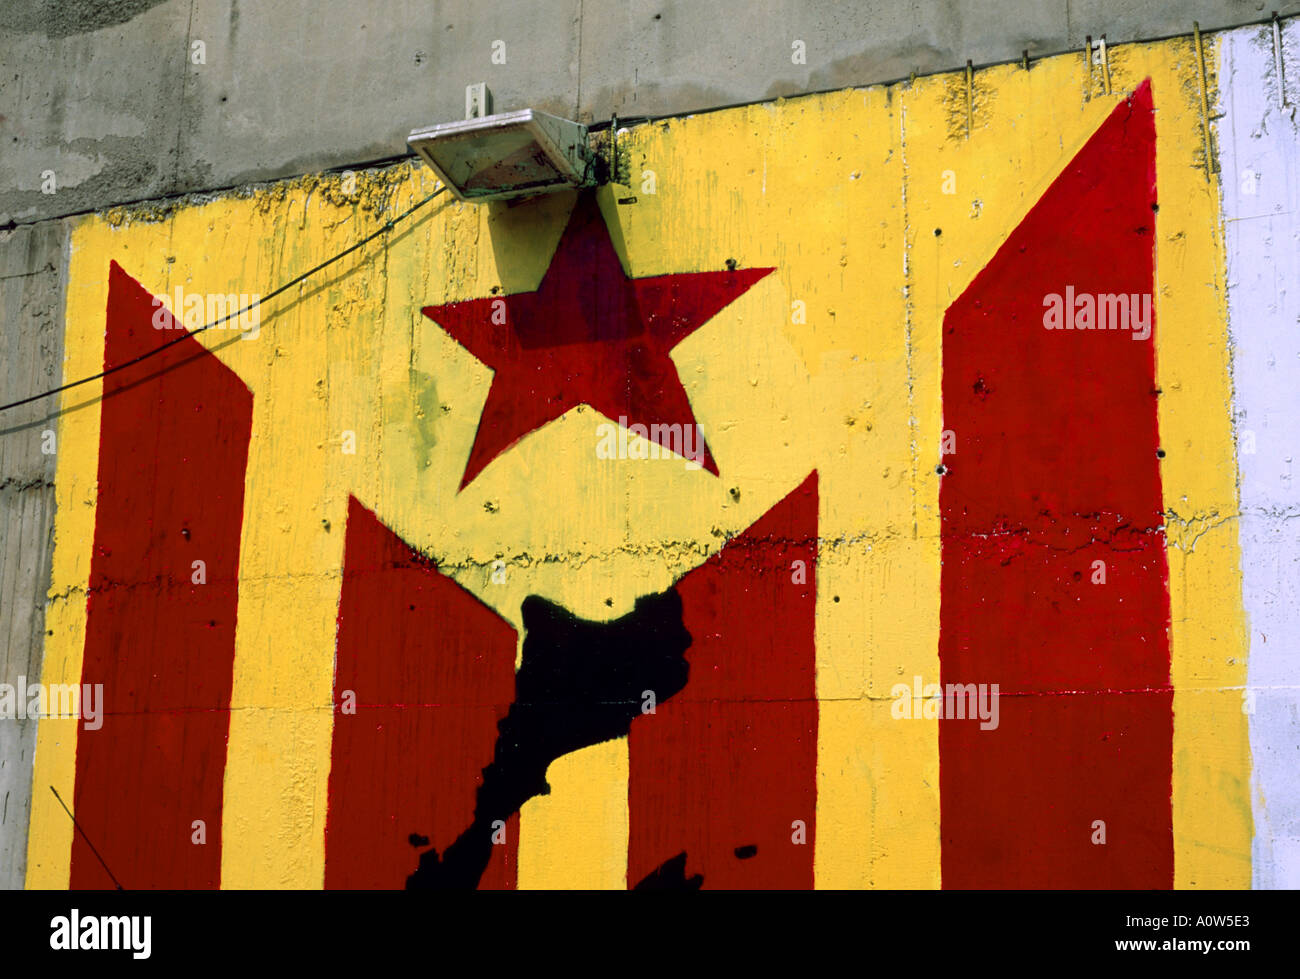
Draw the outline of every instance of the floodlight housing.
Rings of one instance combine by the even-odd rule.
[[[594,169],[586,126],[532,109],[525,109],[436,125],[411,132],[408,144],[460,200],[474,202],[503,199],[588,186],[594,183]]]

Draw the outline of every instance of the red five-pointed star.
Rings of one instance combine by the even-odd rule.
[[[580,404],[587,404],[614,421],[644,424],[653,439],[652,425],[686,425],[696,423],[669,351],[774,269],[768,268],[674,274],[629,280],[616,254],[593,193],[580,196],[538,291],[425,307],[422,312],[495,372],[460,486],[464,489],[490,461],[523,437]],[[703,465],[716,475],[718,469],[706,447]]]

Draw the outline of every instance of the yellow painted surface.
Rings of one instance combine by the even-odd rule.
[[[256,340],[211,330],[199,338],[253,390],[253,427],[246,486],[233,701],[223,820],[222,886],[319,888],[323,880],[335,628],[349,494],[514,625],[524,596],[538,593],[590,619],[621,616],[638,595],[665,588],[755,521],[814,470],[819,471],[821,558],[817,572],[817,689],[820,706],[815,876],[818,887],[935,887],[941,884],[937,721],[893,722],[889,688],[902,677],[938,678],[941,323],[944,312],[1129,88],[1151,76],[1157,108],[1160,202],[1157,327],[1161,404],[1166,505],[1181,518],[1169,529],[1175,710],[1174,819],[1178,886],[1248,886],[1250,837],[1246,719],[1239,710],[1245,651],[1239,596],[1217,197],[1197,158],[1201,137],[1188,41],[1111,48],[1112,95],[1085,89],[1081,54],[975,73],[972,134],[965,135],[965,73],[720,111],[634,127],[621,141],[632,183],[599,194],[610,232],[632,277],[740,266],[777,269],[672,352],[723,478],[670,461],[598,460],[596,411],[580,408],[525,438],[457,492],[492,373],[419,312],[426,305],[537,288],[574,198],[561,194],[515,206],[471,206],[442,197],[390,234],[265,307]],[[408,164],[361,176],[351,197],[336,178],[307,178],[157,215],[112,214],[86,219],[73,234],[65,377],[99,371],[109,259],[156,293],[264,291],[343,249],[434,189],[433,176]],[[528,802],[520,818],[519,886],[625,886],[627,747],[622,739],[562,758],[550,767],[551,795]],[[61,422],[55,559],[44,680],[69,683],[79,676],[95,501],[98,384],[69,393]],[[66,887],[72,827],[46,786],[71,799],[76,731],[43,720],[39,734],[28,885]],[[656,194],[641,190],[645,172],[654,171]],[[507,566],[503,584],[490,575],[498,558]]]
[[[43,683],[80,683],[86,622],[86,602],[94,534],[97,487],[101,382],[94,381],[64,393],[58,403],[55,539],[41,679]],[[141,226],[121,236],[100,220],[86,220],[74,231],[68,275],[63,374],[68,378],[88,377],[102,370],[109,255],[153,266],[161,264],[167,238],[163,226]],[[67,888],[74,825],[51,790],[53,786],[69,809],[73,808],[77,721],[62,719],[43,719],[39,722],[33,776],[32,810],[29,824],[27,886],[31,888]]]
[[[1169,549],[1171,616],[1171,677],[1174,688],[1173,808],[1176,888],[1242,888],[1250,886],[1252,821],[1249,787],[1250,756],[1248,718],[1241,708],[1249,641],[1241,601],[1235,449],[1233,443],[1224,261],[1217,175],[1207,172],[1199,106],[1199,65],[1191,38],[1161,44],[1156,94],[1165,93],[1157,118],[1157,180],[1160,208],[1157,224],[1156,304],[1157,382],[1161,390],[1159,424],[1166,456],[1161,463]],[[1205,49],[1210,87],[1216,84],[1213,45]]]
[[[518,889],[576,889],[615,890],[627,888],[627,859],[629,816],[626,787],[629,775],[628,739],[620,738],[567,754],[550,765],[546,776],[552,793],[535,797],[525,803],[520,813],[521,835],[519,851]]]

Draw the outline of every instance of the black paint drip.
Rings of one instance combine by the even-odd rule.
[[[655,890],[688,891],[700,890],[703,882],[703,875],[696,874],[689,878],[685,876],[686,853],[683,852],[667,861],[637,884],[632,890]]]
[[[493,760],[483,771],[472,824],[440,855],[432,848],[421,855],[418,868],[407,880],[407,888],[474,889],[491,860],[494,834],[529,798],[550,793],[544,776],[551,761],[574,751],[628,734],[632,720],[641,714],[646,690],[660,704],[685,688],[689,670],[684,654],[692,639],[683,624],[681,599],[674,588],[666,592],[637,599],[633,612],[611,622],[587,621],[538,596],[528,596],[521,607],[525,634],[521,666],[516,675],[516,700],[499,724]]]

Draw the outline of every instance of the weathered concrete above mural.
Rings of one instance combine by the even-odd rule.
[[[760,0],[567,0],[484,2],[479,0],[257,3],[221,0],[5,0],[0,15],[0,225],[393,157],[405,153],[404,137],[414,127],[461,117],[466,84],[488,81],[503,108],[535,108],[586,121],[672,114],[959,68],[1083,48],[1087,35],[1119,42],[1186,34],[1197,19],[1205,30],[1249,22],[1269,14],[1257,0],[1175,0],[1156,4],[1117,0],[918,0],[911,2]]]

